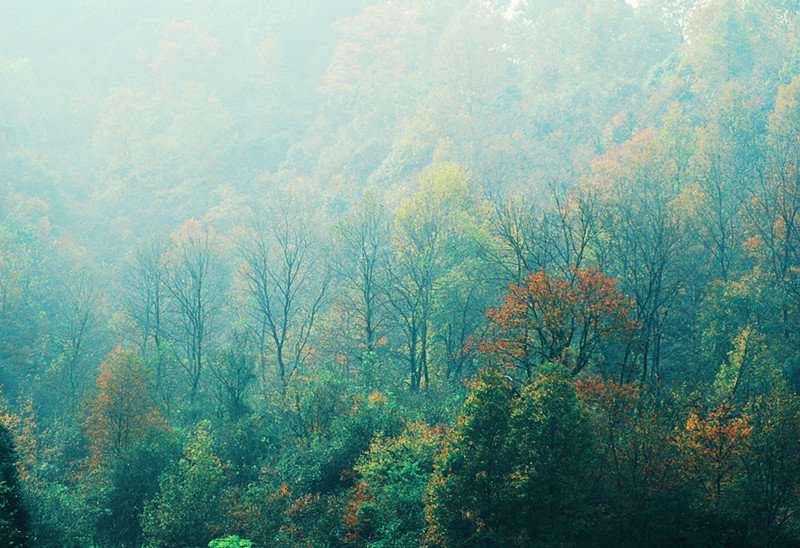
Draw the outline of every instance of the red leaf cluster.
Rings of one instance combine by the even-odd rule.
[[[485,337],[473,340],[472,349],[494,364],[522,368],[529,377],[535,365],[547,362],[560,362],[570,367],[575,375],[589,365],[600,343],[627,340],[638,330],[638,323],[631,318],[632,301],[624,296],[617,286],[616,280],[607,277],[597,269],[573,269],[568,277],[556,277],[542,271],[532,273],[519,284],[511,284],[509,293],[500,307],[486,312],[491,321]]]

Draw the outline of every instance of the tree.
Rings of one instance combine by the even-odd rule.
[[[514,545],[517,540],[515,526],[515,499],[511,481],[515,463],[511,433],[511,421],[513,402],[513,389],[496,370],[484,370],[474,384],[455,425],[445,441],[443,449],[436,459],[425,502],[425,512],[428,526],[424,539],[427,546],[464,546],[489,547]]]
[[[734,542],[738,540],[737,530],[740,517],[738,510],[738,482],[745,472],[744,465],[751,449],[749,442],[752,429],[748,415],[738,413],[733,405],[726,401],[705,413],[696,411],[691,412],[681,433],[680,444],[682,452],[681,469],[687,482],[696,489],[695,508],[701,520],[701,533],[718,544],[732,538]]]
[[[4,422],[0,422],[0,543],[11,548],[21,548],[28,545],[28,521],[27,512],[23,504],[16,466],[16,455],[12,436]]]
[[[16,414],[0,404],[0,430],[5,425],[13,435],[16,458],[15,466],[20,482],[19,487],[24,487],[24,507],[29,514],[28,523],[28,538],[35,541],[37,545],[73,547],[92,542],[94,509],[81,496],[80,490],[73,488],[75,477],[65,478],[60,455],[49,442],[49,432],[42,427],[47,423],[38,417],[34,409],[34,399],[18,402]],[[0,508],[0,516],[6,517],[5,511]],[[78,468],[84,463],[76,462]],[[70,465],[70,471],[75,469]]]
[[[176,339],[175,334],[176,309],[170,290],[170,242],[164,238],[154,237],[138,245],[129,259],[122,275],[121,299],[124,311],[132,325],[133,337],[140,354],[152,376],[155,390],[159,393],[168,416],[177,391],[177,378],[172,370],[176,368],[178,359],[173,345]]]
[[[573,542],[588,538],[598,513],[599,481],[596,473],[598,460],[597,442],[594,425],[571,379],[556,367],[545,371],[530,385],[525,388],[515,407],[510,422],[511,429],[509,440],[515,466],[511,476],[514,490],[511,495],[525,542]]]
[[[5,196],[0,201],[0,251],[4,258],[0,263],[0,360],[13,365],[9,370],[16,371],[21,375],[29,371],[34,361],[31,355],[39,339],[53,327],[47,320],[53,316],[45,313],[52,292],[52,278],[47,275],[48,264],[53,258],[53,243],[46,203],[12,190],[5,176],[0,175],[0,195]],[[13,174],[15,182],[21,175],[18,171]],[[6,380],[6,392],[10,388]]]
[[[256,377],[256,365],[253,352],[252,344],[245,331],[234,331],[228,346],[220,350],[213,356],[210,364],[211,372],[218,383],[220,401],[233,422],[245,417],[249,410],[246,400],[247,393]]]
[[[435,457],[440,452],[445,432],[441,427],[435,428],[418,422],[408,424],[398,436],[389,437],[379,433],[372,442],[368,451],[359,460],[355,468],[360,483],[350,491],[347,514],[344,519],[348,529],[346,539],[350,546],[376,546],[419,547],[425,527],[424,501],[426,487],[433,472]]]
[[[699,88],[704,91],[709,91],[713,99],[715,90],[724,89],[720,84],[731,80],[746,81],[762,72],[775,74],[777,67],[774,62],[780,58],[776,50],[781,46],[782,38],[774,27],[785,15],[785,10],[769,2],[743,5],[733,0],[718,0],[714,2],[698,4],[688,19],[687,32],[687,41],[690,46],[685,53],[685,62],[689,63],[696,74]],[[753,87],[757,86],[748,82]]]
[[[373,364],[379,340],[386,329],[390,250],[390,220],[384,208],[373,194],[367,194],[339,224],[335,230],[337,258],[336,271],[344,286],[344,311],[353,315],[353,321],[359,332],[355,342],[357,357],[361,363],[361,373],[367,389],[371,388],[373,372],[369,370]]]
[[[487,312],[491,322],[486,334],[475,339],[472,345],[475,350],[492,364],[521,369],[528,381],[532,380],[534,371],[541,364],[555,362],[565,364],[575,376],[590,365],[600,365],[609,359],[609,354],[602,351],[615,343],[623,343],[619,359],[619,374],[625,377],[629,344],[639,325],[631,318],[633,302],[625,297],[618,288],[616,280],[610,279],[598,270],[588,269],[574,269],[569,278],[552,276],[542,271],[530,274],[520,285],[513,284],[501,307]]]
[[[755,543],[766,545],[772,544],[785,545],[797,543],[800,538],[800,446],[800,401],[796,394],[791,394],[783,387],[779,387],[769,394],[754,399],[746,408],[752,427],[749,437],[750,453],[746,455],[744,463],[745,474],[741,479],[740,512],[744,515]]]
[[[419,192],[404,202],[395,217],[395,229],[393,235],[395,258],[390,267],[391,279],[390,303],[395,323],[404,335],[403,357],[408,367],[410,389],[415,392],[423,385],[430,386],[430,344],[436,304],[447,288],[442,282],[458,266],[479,255],[481,202],[469,193],[466,174],[457,164],[443,163],[435,166],[421,179]],[[461,300],[466,306],[472,305],[475,301]]]
[[[121,546],[141,540],[140,517],[145,501],[154,495],[157,490],[156,479],[164,469],[173,452],[170,428],[153,402],[148,372],[138,358],[129,351],[111,356],[101,367],[97,383],[97,394],[87,404],[88,413],[84,425],[90,455],[81,479],[82,487],[86,497],[99,509],[97,527],[98,536],[108,543]]]
[[[331,394],[337,387],[330,385],[316,388],[315,393],[308,395],[310,401],[304,402],[306,435],[298,447],[304,449],[291,456],[292,467],[285,472],[293,478],[296,486],[292,491],[309,492],[338,497],[355,484],[355,475],[352,471],[364,452],[368,450],[374,437],[379,434],[394,437],[402,431],[402,424],[397,408],[383,396],[375,392],[367,398],[351,398],[340,392]]]
[[[49,373],[49,381],[54,384],[54,392],[65,398],[69,411],[77,411],[87,389],[91,383],[93,369],[110,347],[103,336],[105,308],[97,280],[87,268],[63,266],[67,270],[62,279],[51,283],[61,283],[62,294],[54,312],[57,320],[56,333],[54,340],[55,352]]]
[[[453,122],[470,120],[493,103],[496,94],[501,90],[504,76],[509,73],[508,65],[511,61],[502,49],[496,46],[494,34],[500,27],[495,24],[500,20],[496,14],[483,12],[475,5],[470,3],[452,15],[441,36],[435,54],[434,68],[437,84],[434,93],[440,101],[444,100],[443,108],[436,113],[440,115],[439,123],[452,122],[451,129],[462,129],[464,137],[480,137],[470,134],[469,124],[460,127]]]
[[[435,5],[415,0],[366,5],[357,15],[337,21],[333,27],[337,34],[336,46],[330,57],[330,62],[322,76],[319,91],[324,94],[326,104],[332,106],[328,113],[337,130],[337,136],[320,157],[334,156],[336,163],[322,166],[322,176],[331,173],[348,185],[360,185],[369,180],[395,181],[398,177],[421,170],[430,160],[429,153],[435,143],[428,141],[426,137],[436,138],[436,123],[426,118],[409,120],[425,101],[425,95],[435,84],[429,73],[435,58],[432,53],[457,2],[441,2]]]
[[[695,211],[700,201],[696,187],[688,185],[683,180],[691,153],[691,132],[682,131],[685,121],[678,113],[673,113],[671,123],[674,129],[661,135],[652,130],[641,131],[620,147],[612,148],[593,164],[594,177],[584,187],[596,202],[597,222],[592,249],[606,271],[619,278],[622,289],[634,299],[633,318],[641,324],[640,341],[637,350],[641,379],[646,380],[652,375],[658,375],[663,355],[685,340],[671,323],[677,310],[690,314],[696,307],[697,290],[705,284],[705,264],[696,253],[698,239],[695,235]]]
[[[485,310],[494,297],[495,285],[491,283],[494,273],[483,256],[465,257],[437,280],[432,311],[430,346],[430,363],[434,366],[434,370],[454,385],[473,376],[476,372],[475,355],[464,350],[473,335],[484,330],[487,324]]]
[[[236,138],[231,114],[214,91],[202,83],[190,80],[177,81],[160,81],[160,89],[149,91],[128,82],[112,88],[100,102],[97,120],[91,140],[92,150],[98,159],[99,171],[94,200],[104,207],[125,214],[136,230],[154,226],[164,228],[163,219],[167,217],[185,218],[202,215],[208,206],[210,186],[221,184]],[[181,56],[202,56],[204,40],[209,39],[196,24],[189,22],[166,25],[168,33],[173,34],[159,44],[162,48],[150,66],[156,74],[167,67],[178,68],[184,61]]]
[[[327,294],[329,279],[314,231],[314,219],[296,203],[273,209],[270,219],[255,223],[239,244],[239,253],[244,262],[243,271],[250,308],[255,320],[256,336],[259,345],[261,373],[265,388],[268,351],[268,343],[272,346],[279,388],[284,394],[294,375],[307,358],[310,351],[309,345],[317,317]]]
[[[191,548],[207,545],[212,540],[215,530],[222,518],[222,504],[225,481],[225,466],[214,453],[207,421],[201,421],[191,434],[184,447],[184,456],[173,469],[162,475],[159,481],[160,489],[157,495],[146,503],[142,517],[142,528],[148,541],[154,546],[162,547]]]
[[[800,75],[787,85],[780,88],[775,99],[775,107],[768,120],[766,140],[768,167],[751,189],[750,198],[744,205],[750,224],[750,239],[745,245],[752,250],[761,268],[768,277],[769,283],[780,299],[780,311],[785,327],[792,321],[791,317],[800,299],[800,271],[797,266],[800,262],[800,155],[797,150],[797,144],[800,139]]]
[[[229,523],[226,529],[249,539],[253,539],[257,546],[270,546],[275,544],[276,537],[286,518],[285,513],[291,501],[291,495],[286,485],[275,489],[264,479],[248,486],[244,493],[234,501],[230,508]]]
[[[190,387],[189,395],[191,404],[195,402],[206,360],[205,351],[214,332],[216,318],[221,310],[225,294],[224,279],[220,260],[219,240],[211,227],[192,219],[184,224],[174,237],[173,255],[169,269],[169,290],[176,306],[182,331],[180,340],[185,346],[186,358],[184,362]]]
[[[168,241],[155,238],[137,247],[134,253],[124,277],[123,295],[125,311],[138,331],[138,345],[141,357],[150,357],[151,350],[158,354],[165,340],[167,329],[167,315],[169,290],[168,279]],[[161,364],[159,360],[155,376],[157,385],[162,379]]]
[[[553,189],[550,199],[540,205],[516,195],[496,202],[491,223],[491,231],[496,241],[495,260],[505,272],[508,282],[519,283],[531,272],[543,271],[565,275],[572,269],[581,268],[586,259],[594,229],[593,202],[578,190],[562,198]]]
[[[88,402],[89,413],[85,422],[85,426],[93,465],[104,465],[138,445],[146,444],[155,437],[161,435],[167,428],[166,422],[151,400],[148,375],[139,358],[129,352],[122,352],[113,356],[100,367],[100,374],[97,380],[97,395]]]
[[[226,537],[213,540],[208,545],[209,548],[254,548],[253,542],[249,540],[240,538],[236,535],[231,535]]]
[[[596,502],[605,506],[597,532],[597,544],[610,543],[633,546],[648,545],[681,544],[688,542],[688,528],[692,491],[682,480],[680,473],[681,447],[676,441],[676,433],[682,425],[683,407],[680,401],[669,394],[660,394],[655,387],[637,384],[626,384],[594,377],[577,382],[577,389],[591,417],[599,448],[597,474],[603,490]]]
[[[746,203],[748,189],[759,186],[760,172],[763,168],[762,148],[760,143],[761,123],[758,110],[759,105],[755,99],[747,96],[741,87],[731,84],[711,115],[707,127],[700,133],[697,153],[692,161],[699,180],[699,187],[704,199],[698,213],[698,219],[701,239],[714,263],[712,272],[715,278],[725,281],[741,266],[742,245],[746,235],[745,214],[748,210]]]
[[[321,78],[322,82],[320,90],[340,107],[342,113],[349,115],[362,126],[378,131],[392,129],[383,124],[377,125],[382,119],[378,114],[386,109],[398,110],[395,104],[403,100],[397,89],[409,85],[408,78],[422,61],[420,57],[420,40],[425,38],[418,26],[414,24],[421,10],[413,3],[368,5],[357,15],[335,22],[334,29],[339,36],[329,64]]]

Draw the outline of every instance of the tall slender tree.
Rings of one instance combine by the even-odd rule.
[[[262,381],[266,386],[266,374],[269,355],[273,356],[280,390],[284,392],[295,373],[308,357],[312,333],[321,308],[327,295],[329,276],[314,230],[314,218],[296,204],[284,204],[285,207],[275,208],[269,218],[255,223],[240,242],[238,247],[243,263],[245,285],[255,323],[257,338],[260,348]]]
[[[201,382],[206,360],[206,351],[210,341],[215,332],[215,323],[221,310],[225,296],[225,280],[220,255],[219,241],[212,227],[200,223],[193,219],[186,222],[175,235],[169,270],[169,290],[176,307],[181,329],[180,339],[185,349],[184,365],[188,376],[190,402],[194,405]]]

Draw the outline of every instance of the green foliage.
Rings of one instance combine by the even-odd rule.
[[[223,538],[213,540],[208,544],[208,548],[255,548],[253,542],[249,540],[243,539],[235,535],[231,535]]]
[[[409,423],[397,437],[376,436],[367,453],[362,456],[355,468],[359,479],[358,485],[351,490],[348,511],[344,518],[348,530],[346,538],[348,544],[375,547],[416,547],[420,545],[425,527],[424,501],[427,484],[433,472],[435,455],[440,452],[444,434],[442,428],[432,428],[423,423]]]
[[[161,443],[138,447],[130,451],[116,461],[108,472],[107,487],[93,492],[89,495],[89,500],[100,507],[101,511],[98,515],[96,523],[98,538],[108,545],[124,546],[132,542],[141,542],[143,535],[141,518],[147,501],[157,495],[160,487],[158,479],[180,455],[180,447],[172,440],[164,439]]]
[[[223,493],[225,485],[226,467],[215,454],[207,422],[200,422],[191,434],[184,447],[184,455],[174,468],[163,474],[159,480],[160,490],[154,498],[146,503],[142,517],[142,528],[149,544],[153,546],[170,546],[192,548],[208,544],[221,520]]]
[[[741,282],[715,283],[709,287],[708,295],[702,305],[697,326],[701,334],[702,366],[701,375],[715,374],[711,388],[718,399],[736,397],[738,401],[745,401],[769,392],[780,383],[783,373],[779,365],[785,358],[785,342],[779,332],[779,327],[774,309],[775,303],[768,292],[759,291],[754,279],[745,279]]]
[[[73,488],[69,488],[57,482],[39,479],[28,484],[26,490],[26,500],[31,512],[31,536],[36,539],[36,545],[51,548],[83,548],[94,544],[97,532],[96,528],[97,508],[92,506]]]
[[[394,405],[383,396],[376,392],[365,400],[357,399],[352,402],[352,407],[343,414],[335,418],[327,428],[317,428],[310,432],[308,436],[300,440],[297,453],[290,456],[285,469],[301,492],[320,493],[336,493],[351,487],[354,482],[353,468],[362,454],[367,451],[374,436],[380,433],[390,436],[398,432],[403,427]]]
[[[231,345],[216,353],[211,362],[211,372],[218,384],[218,399],[233,423],[244,417],[251,411],[246,402],[246,396],[256,378],[256,365],[251,343],[243,332],[233,332]]]
[[[790,545],[800,541],[800,521],[797,516],[800,511],[800,398],[795,394],[790,393],[783,386],[753,400],[745,410],[751,417],[752,430],[749,442],[750,450],[745,459],[745,472],[740,479],[739,506],[740,517],[744,520],[754,544]]]
[[[526,388],[515,406],[511,419],[511,431],[507,442],[514,448],[513,459],[515,466],[512,473],[513,497],[521,525],[528,541],[573,542],[590,538],[598,515],[599,492],[596,473],[598,461],[597,442],[594,426],[573,383],[558,368],[545,372],[532,384]]]
[[[512,389],[497,371],[486,370],[481,373],[436,461],[434,472],[429,485],[425,511],[429,526],[426,535],[426,544],[432,546],[492,546],[513,545],[516,540],[514,527],[515,503],[513,488],[509,480],[516,463],[513,457],[513,439],[510,434],[513,399]]]
[[[275,423],[273,418],[265,414],[247,416],[236,422],[231,422],[224,419],[214,423],[214,437],[218,455],[222,461],[230,463],[230,480],[233,486],[245,487],[257,479],[265,462],[279,451],[281,438],[287,435],[281,426]]]
[[[25,547],[28,542],[28,513],[23,503],[16,466],[16,454],[12,437],[6,425],[0,420],[0,544],[10,548]]]

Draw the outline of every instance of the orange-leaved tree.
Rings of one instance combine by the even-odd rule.
[[[484,337],[473,340],[472,348],[492,363],[522,369],[529,380],[536,366],[549,362],[567,364],[574,376],[599,358],[601,346],[607,343],[630,343],[639,326],[631,317],[632,303],[619,289],[615,280],[607,277],[597,269],[572,269],[568,277],[553,276],[543,271],[532,273],[519,284],[511,284],[509,293],[500,307],[486,312],[491,322]],[[619,362],[624,373],[628,351],[623,349]]]
[[[148,375],[145,367],[133,353],[122,352],[116,354],[100,367],[100,374],[96,382],[98,394],[88,403],[88,415],[85,421],[86,436],[89,442],[92,465],[102,465],[122,455],[127,449],[147,443],[166,431],[167,423],[157,408],[152,405]]]
[[[152,401],[148,373],[139,359],[131,352],[117,352],[101,367],[95,396],[86,404],[87,414],[84,425],[89,454],[84,470],[79,478],[84,496],[96,512],[95,519],[100,541],[109,545],[118,545],[131,539],[137,542],[141,539],[140,513],[145,501],[153,496],[159,487],[156,480],[176,456],[177,447],[167,423]]]
[[[18,412],[13,412],[8,405],[0,400],[0,423],[5,424],[12,436],[17,458],[15,464],[20,478],[23,482],[30,480],[33,472],[45,448],[40,445],[40,441],[43,434],[38,424],[33,400],[27,397],[20,397],[17,404]]]
[[[741,505],[738,494],[740,481],[745,474],[745,463],[751,454],[750,435],[753,428],[750,424],[750,418],[747,414],[738,413],[734,405],[726,401],[714,409],[710,409],[706,414],[690,412],[680,442],[684,456],[681,468],[685,475],[686,483],[698,487],[698,495],[695,501],[697,509],[708,518],[719,524],[723,524],[735,518],[737,513],[741,513]]]
[[[600,442],[600,460],[597,472],[604,489],[603,498],[606,537],[595,536],[597,544],[614,544],[619,538],[634,539],[634,543],[653,545],[679,545],[686,542],[683,533],[688,516],[689,492],[681,475],[681,449],[677,441],[683,415],[681,405],[672,394],[657,391],[641,383],[624,384],[598,377],[578,381],[577,388],[593,420],[593,429]]]

